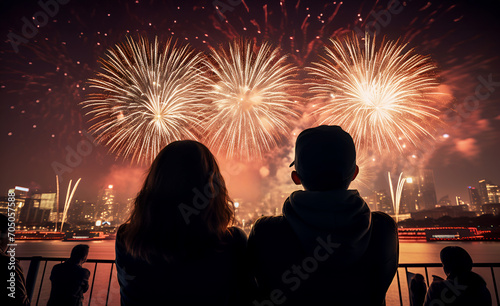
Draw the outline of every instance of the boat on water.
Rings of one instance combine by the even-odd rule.
[[[62,240],[65,241],[89,241],[104,240],[106,239],[108,235],[105,235],[104,232],[100,231],[77,231],[75,232],[70,232],[66,233],[66,237]]]
[[[491,231],[481,231],[474,227],[437,227],[433,228],[398,228],[398,236],[400,241],[472,241],[500,241],[500,237],[495,237],[491,235]]]
[[[16,231],[15,234],[15,240],[60,240],[64,239],[66,234],[62,232],[46,231]]]

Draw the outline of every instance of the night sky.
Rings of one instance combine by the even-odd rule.
[[[267,41],[281,47],[283,54],[290,54],[290,60],[302,68],[316,60],[328,38],[341,36],[356,29],[364,29],[386,10],[391,1],[281,1],[246,1],[232,6],[239,1],[161,1],[147,0],[129,1],[67,0],[48,7],[48,15],[36,1],[5,0],[0,3],[2,45],[0,51],[0,117],[1,167],[0,192],[17,185],[47,191],[55,190],[55,165],[66,165],[68,171],[61,175],[63,187],[72,179],[83,178],[75,198],[94,200],[101,185],[115,184],[123,197],[132,195],[136,192],[147,166],[132,164],[108,152],[108,148],[97,144],[88,145],[93,138],[87,132],[90,126],[80,104],[91,91],[87,82],[99,68],[99,60],[108,49],[130,37],[145,37],[165,41],[171,37],[204,52],[223,43],[242,37],[260,42]],[[386,13],[378,23],[377,36],[405,41],[420,54],[429,55],[437,66],[441,91],[449,96],[441,117],[446,124],[433,141],[429,141],[420,149],[418,166],[434,170],[438,197],[459,195],[467,202],[467,187],[484,178],[500,184],[499,158],[500,144],[500,1],[414,1],[397,1],[398,13]],[[261,181],[287,181],[286,171],[281,171],[290,161],[290,149],[296,137],[289,136],[275,152],[269,152],[264,159],[249,162],[220,159],[223,169],[238,165],[244,171],[230,172],[229,187],[233,197],[260,196],[265,188]],[[402,172],[408,167],[398,158],[374,166],[375,180],[370,189],[389,189],[384,177],[387,171]],[[25,25],[33,22],[32,16],[38,16],[39,28]],[[85,153],[81,158],[67,157],[78,150]],[[298,122],[294,130],[298,131],[309,126]],[[215,7],[218,3],[225,15],[220,16]],[[307,107],[308,100],[302,102]]]

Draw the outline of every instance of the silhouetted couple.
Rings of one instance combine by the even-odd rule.
[[[424,281],[424,277],[420,274],[416,274],[411,281],[410,290],[411,306],[436,306],[440,305],[461,306],[467,306],[471,305],[478,306],[492,306],[491,295],[483,278],[476,273],[472,272],[473,263],[472,259],[466,250],[457,246],[449,246],[442,249],[440,253],[440,257],[444,271],[447,277],[446,279],[433,275],[434,279],[428,290]]]
[[[284,204],[282,216],[264,217],[256,221],[248,239],[243,231],[231,225],[234,219],[234,208],[215,158],[205,146],[195,141],[177,141],[166,146],[157,156],[135,201],[131,217],[118,230],[116,245],[116,260],[122,305],[356,305],[381,305],[398,267],[398,241],[396,224],[391,217],[381,212],[371,212],[356,190],[348,190],[350,182],[358,175],[355,147],[350,135],[337,126],[321,126],[303,131],[297,138],[292,180],[306,190],[293,192]]]

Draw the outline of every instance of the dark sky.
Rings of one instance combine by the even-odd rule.
[[[51,17],[35,1],[5,0],[1,2],[0,17],[2,44],[0,51],[0,122],[1,162],[0,192],[17,185],[48,191],[55,188],[55,165],[66,165],[72,171],[62,174],[63,183],[83,177],[75,198],[94,199],[100,186],[111,184],[119,185],[123,193],[133,194],[145,169],[116,158],[103,145],[81,146],[93,138],[86,133],[90,125],[79,104],[88,94],[87,80],[93,76],[105,51],[129,36],[159,37],[160,42],[173,37],[203,51],[241,36],[270,41],[282,47],[283,52],[293,54],[292,58],[301,68],[316,60],[324,41],[358,28],[363,29],[387,8],[389,1],[348,1],[344,3],[328,1],[284,1],[281,7],[278,1],[247,1],[233,7],[228,4],[224,18],[218,16],[214,7],[215,1],[125,1],[75,0],[49,7]],[[377,35],[405,41],[420,54],[429,55],[437,65],[441,90],[454,96],[443,109],[442,119],[448,124],[442,131],[448,138],[439,137],[422,148],[420,165],[434,170],[438,197],[461,195],[467,202],[466,187],[485,177],[500,185],[499,153],[500,149],[500,1],[414,1],[396,1],[401,12],[382,16]],[[388,188],[382,174],[389,170],[405,170],[404,164],[397,167],[382,165],[376,169],[381,175],[374,188]],[[40,28],[26,26],[33,16],[39,16]],[[494,83],[479,90],[480,99],[474,100],[478,86],[489,80]],[[78,149],[86,155],[81,158],[67,156]],[[243,187],[235,186],[234,192],[237,197]],[[251,169],[239,175],[256,175]],[[8,37],[18,40],[13,44]]]

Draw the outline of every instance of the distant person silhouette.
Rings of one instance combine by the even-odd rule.
[[[248,250],[250,265],[258,285],[258,293],[252,305],[382,305],[387,290],[392,281],[398,266],[398,240],[396,224],[390,216],[381,212],[372,212],[356,190],[348,190],[351,181],[355,179],[359,171],[356,161],[356,154],[353,138],[338,126],[320,126],[302,131],[296,140],[294,166],[295,170],[291,172],[292,179],[297,185],[302,184],[305,190],[293,192],[286,200],[280,216],[259,218],[254,225],[248,240]]]
[[[27,295],[26,284],[22,269],[19,264],[20,263],[16,259],[13,266],[9,264],[11,259],[11,253],[7,253],[10,248],[8,247],[9,241],[8,229],[12,224],[9,225],[9,221],[7,216],[0,214],[0,273],[2,284],[0,287],[0,305],[10,305],[14,306],[21,305],[31,305]]]
[[[89,251],[89,245],[80,244],[73,247],[73,248],[69,259],[63,263],[55,265],[52,269],[50,279],[52,284],[50,296],[47,306],[51,306],[76,305],[81,306],[83,303],[83,294],[88,291],[89,285],[88,281],[91,272],[87,269],[82,267],[82,264],[86,262]]]
[[[491,295],[482,277],[472,271],[473,262],[472,259],[466,250],[457,246],[449,246],[441,249],[440,256],[444,271],[447,276],[446,280],[436,277],[430,286],[427,293],[424,305],[427,306],[441,305],[466,306],[472,305],[477,306],[487,306],[492,305]]]
[[[410,282],[409,295],[410,293],[410,305],[413,306],[422,306],[424,303],[425,298],[427,290],[427,286],[425,282],[425,280],[424,275],[416,273],[412,278]]]
[[[121,225],[117,233],[116,248],[116,260],[122,305],[242,305],[246,291],[252,283],[245,260],[245,255],[247,238],[243,231],[235,227],[231,227],[234,217],[234,207],[229,195],[214,155],[200,142],[186,140],[172,142],[160,152],[152,164],[143,186],[135,199],[131,215],[126,223]]]

